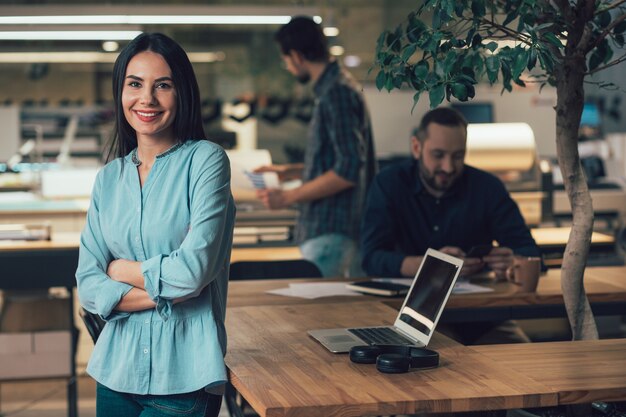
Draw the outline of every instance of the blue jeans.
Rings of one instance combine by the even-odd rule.
[[[207,393],[204,389],[189,393],[169,395],[140,395],[123,393],[114,391],[98,383],[96,393],[96,417],[160,417],[171,416],[200,417],[217,417],[221,408],[222,396]]]
[[[365,275],[361,267],[361,258],[358,249],[357,243],[352,239],[344,235],[338,234],[326,234],[304,241],[300,246],[300,248],[303,258],[313,262],[321,270],[323,277],[364,277]]]

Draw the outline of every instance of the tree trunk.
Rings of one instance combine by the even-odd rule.
[[[583,340],[598,339],[598,334],[592,311],[583,286],[583,277],[590,245],[593,226],[593,210],[591,198],[584,173],[581,166],[578,145],[579,124],[584,102],[583,80],[586,66],[584,57],[565,57],[561,67],[556,73],[557,88],[556,127],[557,157],[572,210],[572,227],[564,254],[561,275],[561,286],[568,317],[572,332],[573,340]]]

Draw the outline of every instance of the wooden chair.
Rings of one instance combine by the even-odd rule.
[[[235,262],[230,265],[230,280],[268,279],[305,278],[321,278],[323,275],[317,266],[310,261],[303,259],[299,260],[263,261],[243,261]]]
[[[105,322],[101,317],[96,314],[91,313],[84,309],[85,308],[80,307],[79,314],[84,324],[94,343],[95,344],[103,328],[104,328]]]

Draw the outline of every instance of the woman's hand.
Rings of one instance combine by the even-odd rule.
[[[140,289],[144,289],[145,287],[144,278],[141,269],[141,263],[136,261],[132,261],[124,259],[115,259],[107,266],[107,275],[113,280],[126,283]]]

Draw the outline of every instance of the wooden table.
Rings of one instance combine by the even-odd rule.
[[[68,291],[70,299],[68,305],[69,327],[72,340],[76,339],[73,310],[74,298],[73,288],[76,284],[75,274],[78,258],[78,250],[75,244],[70,245],[60,242],[41,241],[43,242],[18,242],[14,244],[5,244],[8,242],[0,242],[0,264],[2,268],[0,272],[0,290],[22,290],[45,289],[53,287],[65,287]],[[75,355],[75,344],[70,342],[70,376],[67,380],[68,417],[77,417],[77,393]]]
[[[544,256],[544,263],[549,267],[557,268],[561,266],[563,254],[568,240],[571,228],[569,227],[543,227],[541,228],[531,229],[531,233]],[[590,257],[594,254],[612,254],[614,258],[617,258],[614,236],[604,233],[594,231],[591,236],[590,251]]]
[[[571,228],[569,227],[543,227],[541,228],[535,228],[531,229],[531,233],[537,244],[538,245],[543,248],[564,248],[568,240]],[[612,236],[607,234],[593,231],[591,241],[591,246],[602,245],[615,245],[615,238]]]
[[[482,321],[510,319],[565,317],[565,312],[560,284],[560,270],[549,270],[540,280],[536,293],[519,292],[519,287],[508,282],[496,282],[492,279],[477,280],[475,283],[493,288],[494,292],[475,294],[451,294],[441,319],[443,322]],[[371,296],[340,296],[326,297],[312,300],[270,294],[266,291],[287,287],[290,283],[303,282],[328,282],[328,280],[294,279],[284,280],[265,280],[233,281],[229,283],[228,307],[271,305],[295,305],[329,303],[349,303],[365,301],[382,301],[393,307],[399,308],[404,297],[386,298]],[[590,267],[586,269],[585,284],[586,291],[595,313],[603,315],[626,314],[626,267]],[[350,282],[355,280],[340,279],[331,281]]]
[[[609,339],[607,340],[538,343],[526,344],[473,346],[472,349],[509,367],[535,380],[540,381],[556,391],[559,397],[559,404],[586,403],[597,401],[626,401],[626,339]]]
[[[63,232],[59,233],[53,233],[51,241],[22,241],[0,240],[0,252],[38,250],[74,250],[78,251],[80,237],[80,233]],[[233,248],[231,254],[231,262],[242,261],[283,260],[291,260],[302,259],[301,252],[297,246],[280,246],[278,247],[267,247]]]
[[[366,302],[349,303],[227,308],[226,326],[229,337],[229,348],[226,360],[232,384],[262,417],[297,416],[310,417],[409,414],[424,412],[455,412],[550,406],[558,404],[558,397],[552,389],[500,363],[436,333],[429,346],[441,354],[441,364],[437,369],[415,370],[405,374],[381,374],[371,365],[359,365],[351,363],[347,355],[332,354],[306,334],[307,329],[389,324],[395,319],[397,311],[380,303]]]

